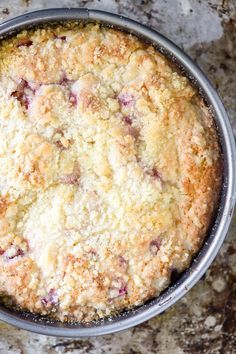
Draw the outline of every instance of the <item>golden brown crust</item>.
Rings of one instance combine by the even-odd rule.
[[[2,43],[0,50],[0,187],[0,290],[5,299],[31,311],[54,316],[62,320],[81,320],[88,321],[117,313],[123,309],[138,305],[157,295],[168,286],[173,269],[181,271],[188,266],[192,257],[199,249],[215,212],[221,186],[222,171],[219,142],[213,120],[204,104],[186,78],[177,73],[164,57],[153,48],[141,42],[133,36],[93,24],[85,25],[73,25],[25,31]]]

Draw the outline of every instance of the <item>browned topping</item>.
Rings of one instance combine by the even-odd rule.
[[[130,35],[94,24],[70,24],[56,27],[25,31],[13,38],[2,42],[0,48],[0,91],[9,93],[10,99],[2,95],[0,109],[1,174],[0,183],[2,194],[0,201],[0,290],[14,298],[17,305],[34,312],[52,315],[63,321],[70,319],[89,321],[115,313],[159,295],[168,285],[175,273],[174,267],[179,270],[186,269],[202,242],[214,212],[221,184],[220,154],[217,136],[211,116],[186,78],[177,73],[164,57],[153,48]]]

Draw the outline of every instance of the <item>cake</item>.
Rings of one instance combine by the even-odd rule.
[[[222,173],[220,144],[213,118],[197,91],[179,70],[152,46],[129,34],[94,23],[84,24],[68,23],[23,31],[1,42],[0,49],[0,301],[6,306],[52,317],[61,321],[91,321],[118,314],[158,296],[170,283],[174,273],[180,273],[188,267],[193,257],[200,249],[215,213],[221,188]]]

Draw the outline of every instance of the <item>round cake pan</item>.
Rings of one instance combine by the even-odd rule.
[[[13,309],[8,309],[0,304],[0,320],[23,329],[47,335],[70,337],[82,337],[103,335],[123,330],[141,323],[161,313],[166,310],[189,291],[204,274],[216,256],[225,238],[234,209],[236,194],[236,156],[234,136],[225,110],[217,94],[204,74],[188,56],[167,38],[155,31],[139,23],[124,17],[101,11],[85,9],[66,9],[50,9],[33,12],[8,20],[0,25],[0,39],[8,37],[23,29],[41,26],[45,24],[60,23],[67,21],[73,21],[98,22],[107,26],[111,26],[136,35],[141,39],[154,45],[158,50],[169,58],[191,81],[198,90],[211,111],[217,127],[222,148],[224,177],[219,205],[214,222],[209,231],[201,250],[195,257],[190,267],[182,273],[178,280],[158,297],[135,309],[124,312],[118,316],[86,324],[77,323],[73,324],[63,323],[26,312],[20,312]]]

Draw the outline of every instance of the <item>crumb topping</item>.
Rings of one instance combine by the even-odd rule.
[[[32,312],[51,315],[63,321],[89,321],[118,313],[124,309],[139,305],[158,294],[168,286],[174,274],[178,274],[188,266],[194,254],[199,250],[215,211],[221,185],[221,166],[220,149],[213,119],[196,91],[185,77],[178,73],[163,55],[134,36],[96,24],[68,25],[24,31],[9,39],[3,40],[0,47],[0,294],[4,302],[17,305]]]

